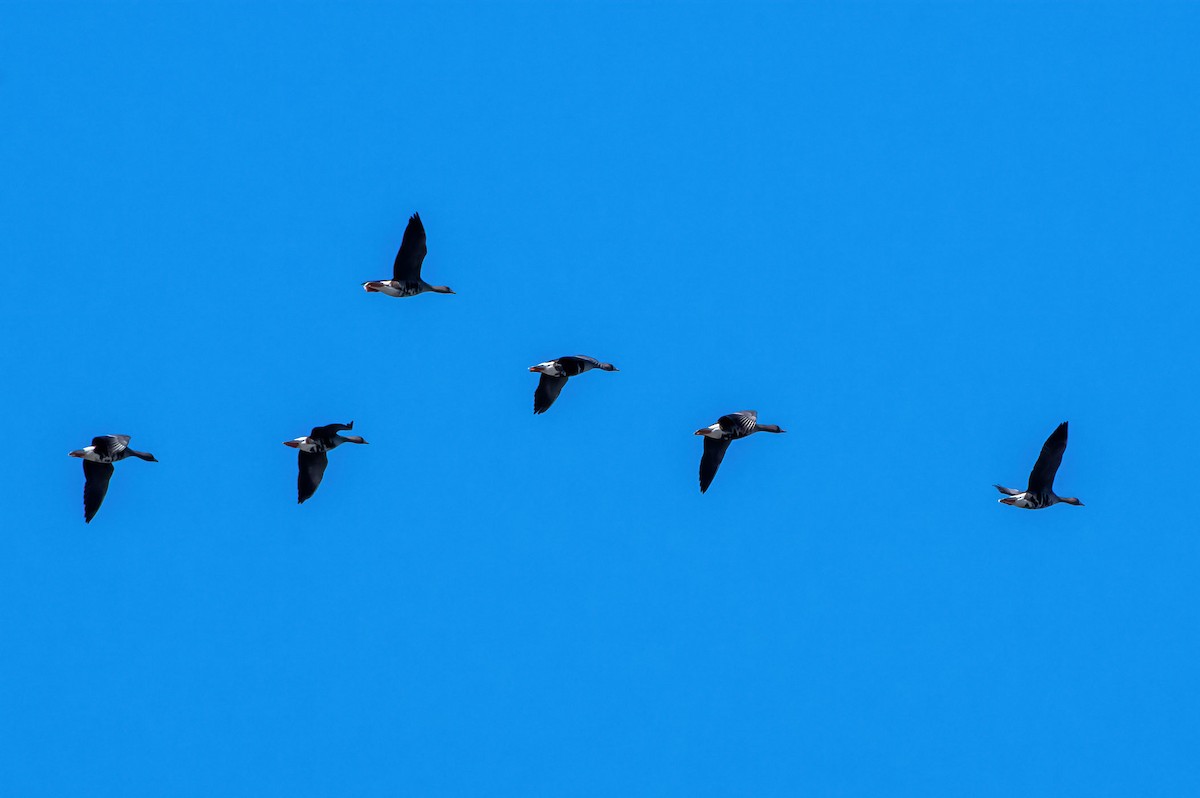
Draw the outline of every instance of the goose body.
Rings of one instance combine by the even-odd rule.
[[[446,293],[451,294],[455,293],[447,286],[434,286],[421,279],[421,270],[423,261],[427,253],[426,234],[419,215],[414,213],[410,218],[394,263],[392,279],[363,282],[363,289],[369,293],[375,292],[394,297],[407,297],[427,292]]]
[[[310,435],[283,442],[284,445],[298,449],[298,503],[302,503],[312,496],[321,482],[328,463],[327,452],[344,443],[367,444],[361,436],[341,436],[339,432],[353,430],[353,421],[348,424],[332,424],[312,428]]]
[[[534,396],[534,414],[540,414],[546,412],[560,394],[568,379],[593,369],[599,369],[612,372],[618,371],[617,367],[588,356],[578,355],[574,356],[564,356],[554,360],[543,362],[529,368],[529,372],[537,372],[541,374]]]
[[[1060,497],[1053,492],[1053,483],[1067,445],[1068,433],[1068,422],[1063,422],[1054,431],[1045,442],[1038,458],[1030,474],[1025,491],[994,485],[1005,496],[997,501],[1001,503],[1024,509],[1042,509],[1061,502],[1077,506],[1084,506],[1079,499],[1072,497]]]
[[[757,422],[757,411],[749,410],[721,416],[716,423],[696,431],[695,435],[704,436],[704,448],[699,470],[700,489],[703,494],[711,484],[730,444],[734,440],[747,437],[757,432],[783,433],[787,431],[776,425],[762,425]]]
[[[105,498],[111,477],[115,469],[113,464],[129,457],[134,457],[151,462],[158,462],[152,454],[131,449],[128,445],[131,437],[127,435],[106,435],[93,438],[91,445],[69,453],[69,456],[81,458],[85,477],[84,498],[85,523],[89,523],[94,518]]]

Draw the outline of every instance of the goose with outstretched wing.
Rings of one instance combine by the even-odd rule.
[[[418,213],[414,213],[410,218],[394,261],[392,280],[375,280],[362,283],[364,290],[369,293],[377,292],[392,297],[408,297],[427,292],[450,294],[456,293],[447,286],[438,286],[427,283],[421,276],[422,263],[427,253],[426,232]]]
[[[360,435],[344,436],[338,433],[353,430],[353,421],[348,424],[331,424],[312,428],[310,435],[283,442],[284,445],[298,449],[298,503],[303,503],[313,495],[321,482],[328,463],[327,452],[344,443],[367,444]]]
[[[135,450],[129,447],[131,437],[127,435],[105,435],[93,438],[91,445],[69,453],[70,456],[82,459],[85,478],[84,497],[84,507],[85,523],[89,523],[94,518],[105,498],[114,469],[113,464],[129,457],[134,457],[150,462],[159,462],[152,454]]]
[[[1063,422],[1054,431],[1045,442],[1038,458],[1029,476],[1026,491],[1020,491],[999,485],[994,485],[1004,496],[998,502],[1024,509],[1042,509],[1057,503],[1064,503],[1076,506],[1084,506],[1079,499],[1072,497],[1060,497],[1053,492],[1053,484],[1067,445],[1068,435],[1068,422]]]
[[[721,416],[716,423],[696,431],[695,435],[705,436],[704,447],[699,470],[700,489],[703,494],[711,484],[730,444],[734,440],[747,437],[757,432],[782,433],[787,432],[776,425],[762,425],[757,422],[757,411],[749,410]]]
[[[555,401],[570,377],[574,377],[593,369],[614,372],[619,370],[610,363],[602,362],[589,356],[578,355],[574,356],[565,356],[529,367],[529,371],[541,374],[534,396],[534,414],[545,413]]]

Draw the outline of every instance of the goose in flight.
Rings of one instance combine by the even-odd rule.
[[[757,411],[748,410],[721,416],[716,423],[696,431],[695,435],[704,436],[704,448],[699,470],[700,487],[701,493],[705,493],[713,480],[731,442],[758,432],[782,433],[787,432],[776,425],[763,425],[757,423]]]
[[[395,260],[392,280],[368,281],[362,284],[367,293],[377,292],[394,297],[409,297],[425,292],[434,292],[448,294],[456,293],[447,286],[430,285],[421,278],[422,263],[427,253],[426,233],[418,213],[414,213],[410,218]]]
[[[327,452],[344,443],[367,444],[361,436],[341,436],[339,432],[353,430],[353,421],[348,424],[331,424],[313,428],[308,436],[285,441],[284,445],[298,449],[298,503],[303,503],[313,495],[321,482],[328,462]]]
[[[529,372],[539,372],[541,376],[534,394],[534,414],[540,414],[546,412],[558,397],[569,377],[577,376],[594,368],[612,372],[619,370],[610,363],[605,363],[588,356],[579,355],[561,357],[555,360],[543,362],[529,368]]]
[[[1084,506],[1079,499],[1072,497],[1060,497],[1053,492],[1053,483],[1067,445],[1068,435],[1068,422],[1063,422],[1054,431],[1045,442],[1038,458],[1029,476],[1026,490],[1023,492],[998,485],[994,485],[1000,492],[1007,495],[998,502],[1025,509],[1041,509],[1060,502],[1076,506]]]
[[[84,499],[85,523],[90,523],[98,511],[105,497],[114,468],[112,464],[131,456],[150,462],[158,462],[152,454],[131,449],[128,444],[131,439],[129,435],[106,435],[93,438],[91,445],[68,453],[72,457],[82,458],[85,478]]]

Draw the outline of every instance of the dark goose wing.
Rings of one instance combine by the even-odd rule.
[[[338,432],[352,430],[353,428],[353,421],[349,424],[338,424],[336,423],[313,428],[310,433],[310,438],[317,440],[325,440],[333,438]]]
[[[89,523],[97,513],[106,495],[111,477],[115,469],[111,463],[100,463],[84,459],[82,464],[85,477],[84,497],[85,523]]]
[[[399,249],[394,262],[394,280],[401,282],[419,281],[423,260],[427,253],[426,236],[425,230],[418,214],[414,213],[410,218]]]
[[[702,493],[706,492],[714,478],[732,439],[718,439],[705,437],[703,454],[700,463],[699,471],[700,489]]]
[[[567,382],[568,377],[554,377],[542,373],[534,395],[534,414],[544,413],[552,405],[559,395],[563,387]]]
[[[718,419],[718,424],[722,430],[732,434],[734,438],[744,437],[752,433],[757,423],[757,411],[749,410],[723,416]]]
[[[1067,444],[1068,432],[1068,422],[1064,422],[1056,428],[1043,445],[1041,452],[1030,474],[1028,484],[1028,491],[1036,493],[1052,489],[1054,479],[1059,468]]]
[[[301,450],[298,455],[299,472],[298,477],[298,503],[302,503],[312,496],[321,482],[328,462],[328,458],[326,452],[306,452]]]
[[[122,459],[117,455],[126,449],[131,438],[127,435],[106,435],[93,438],[92,443],[95,453],[102,458],[117,459]]]

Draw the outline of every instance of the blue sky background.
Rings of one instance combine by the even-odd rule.
[[[1197,415],[1200,8],[1183,4],[409,5],[45,3],[0,8],[0,361],[8,439],[0,552],[0,793],[16,796],[405,795],[617,796],[1184,795],[1200,792],[1199,543],[1191,499],[1200,437]],[[1071,442],[1056,487],[1088,504],[1033,513],[1001,507],[991,482],[1022,486],[1042,442],[1060,420],[1071,421]],[[83,525],[80,464],[65,455],[101,433],[127,433],[162,461],[121,463],[97,520]],[[387,276],[408,215],[419,209],[430,236],[424,275],[459,292],[398,301],[363,293],[360,282]],[[351,420],[372,445],[339,449],[314,500],[295,505],[295,453],[280,444],[318,424]],[[745,407],[791,432],[735,443],[708,495],[697,493],[698,427]],[[577,351],[613,361],[622,371],[573,379],[549,414],[533,416],[531,363]]]

